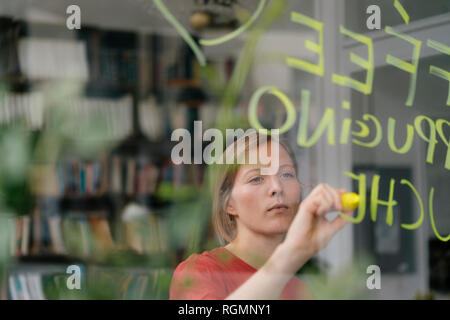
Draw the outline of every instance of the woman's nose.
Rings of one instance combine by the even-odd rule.
[[[277,176],[271,176],[270,181],[270,187],[269,191],[271,196],[277,196],[282,194],[283,192],[282,184],[281,183]]]

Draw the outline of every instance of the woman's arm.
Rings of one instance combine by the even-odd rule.
[[[282,243],[276,249],[272,255],[262,267],[256,272],[243,284],[226,298],[226,300],[271,300],[279,298],[285,286],[295,274],[310,258],[307,253],[296,252],[296,256],[292,255],[292,250]]]
[[[225,299],[234,299],[265,300],[278,299],[286,285],[292,277],[312,256],[325,247],[332,238],[348,221],[339,216],[332,221],[325,218],[325,216],[328,212],[342,209],[341,200],[341,196],[346,190],[337,190],[326,184],[321,184],[315,188],[307,198],[301,203],[298,211],[287,233],[285,240],[276,249],[272,255],[262,267],[243,284]],[[345,211],[346,215],[351,215],[353,211]]]

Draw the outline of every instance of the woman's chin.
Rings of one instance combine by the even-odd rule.
[[[288,231],[293,219],[289,216],[288,215],[281,217],[277,217],[276,221],[274,221],[273,226],[274,231],[277,233],[287,233],[287,231]]]

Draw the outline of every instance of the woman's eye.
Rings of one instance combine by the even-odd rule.
[[[261,177],[256,177],[252,179],[251,178],[250,182],[254,182],[257,183],[261,181],[262,180]]]
[[[293,174],[289,173],[284,173],[283,172],[282,177],[289,178],[294,177]]]

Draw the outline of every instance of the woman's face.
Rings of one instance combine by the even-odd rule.
[[[242,165],[238,170],[228,204],[227,212],[235,216],[238,226],[238,233],[241,228],[245,228],[252,232],[267,235],[278,235],[286,233],[298,209],[299,204],[301,200],[301,189],[300,184],[297,178],[294,166],[290,157],[284,148],[280,144],[279,149],[279,165],[274,174],[268,175],[261,175],[260,169],[261,165]],[[263,148],[267,147],[270,158],[270,142],[266,145],[262,145]],[[259,151],[255,147],[250,153]]]

